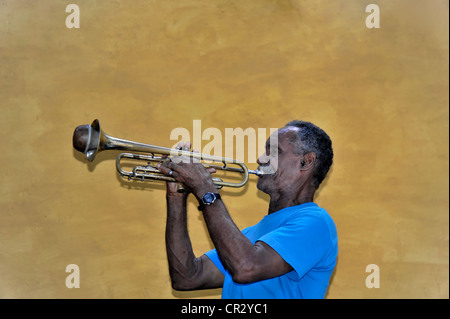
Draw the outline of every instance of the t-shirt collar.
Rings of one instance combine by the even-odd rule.
[[[270,214],[266,215],[265,218],[270,216],[274,216],[276,215],[289,213],[295,211],[306,209],[313,207],[318,207],[318,205],[316,203],[312,202],[308,202],[299,205],[291,206],[287,207]]]

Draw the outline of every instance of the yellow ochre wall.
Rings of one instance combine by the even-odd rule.
[[[0,122],[1,126],[0,259],[0,298],[220,298],[220,289],[200,292],[178,292],[171,290],[165,251],[165,193],[163,184],[127,183],[116,176],[114,160],[117,152],[103,152],[90,164],[72,148],[73,128],[99,118],[105,132],[117,137],[163,146],[172,146],[171,131],[180,126],[192,131],[193,120],[201,120],[202,128],[265,128],[280,127],[292,119],[308,120],[322,127],[334,139],[335,163],[315,200],[333,216],[339,233],[339,258],[326,298],[449,298],[449,218],[448,0],[290,0],[184,0],[174,1],[152,0],[60,1],[0,0]],[[255,177],[243,190],[222,190],[224,201],[239,228],[257,223],[267,212],[268,198],[256,190]],[[197,256],[213,247],[194,199],[189,200],[189,229]],[[66,28],[66,6],[72,2],[80,8],[80,29]],[[380,288],[366,288],[366,265],[377,264],[380,270]],[[379,5],[381,28],[366,28],[367,4]],[[78,264],[80,271],[80,288],[65,287],[68,264]]]

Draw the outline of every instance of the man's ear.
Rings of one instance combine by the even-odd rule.
[[[316,158],[316,154],[312,152],[303,156],[303,157],[300,164],[300,170],[309,170],[313,168],[315,163]]]

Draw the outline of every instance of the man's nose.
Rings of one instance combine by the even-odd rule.
[[[264,153],[257,159],[257,163],[260,165],[264,165],[269,163],[269,155],[268,157],[266,153]]]

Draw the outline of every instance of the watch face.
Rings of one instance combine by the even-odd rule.
[[[203,196],[203,200],[205,204],[210,204],[214,201],[215,197],[213,193],[208,193],[210,192],[207,193]]]

